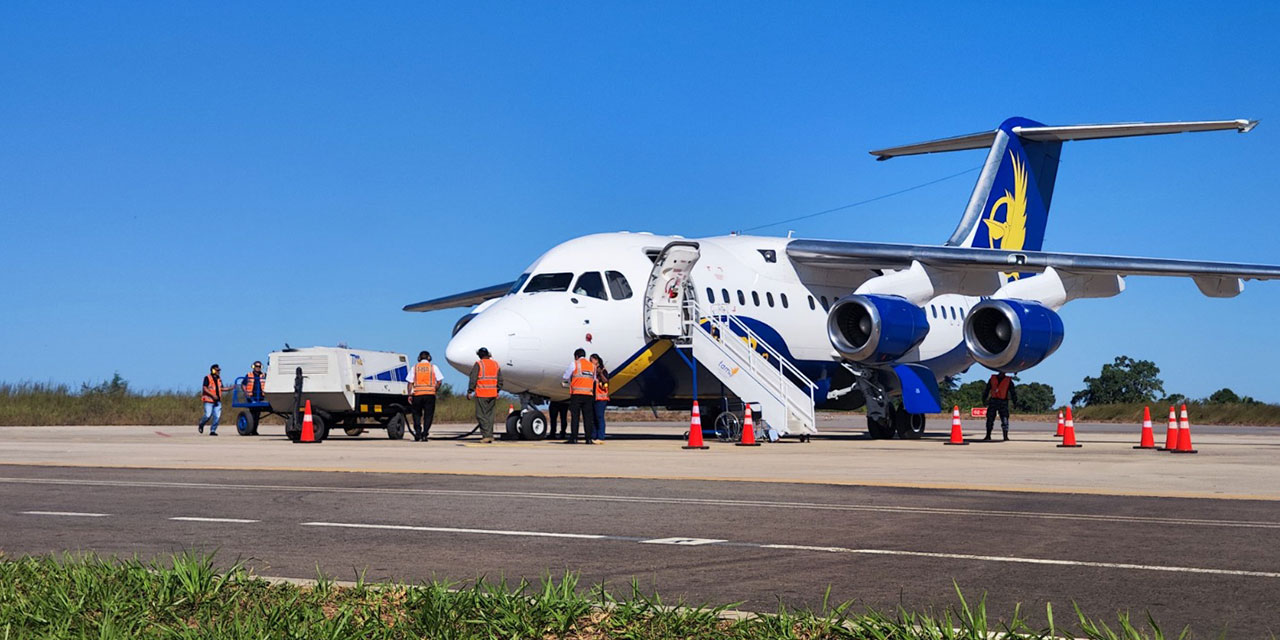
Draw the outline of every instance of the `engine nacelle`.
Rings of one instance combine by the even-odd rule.
[[[885,295],[855,294],[840,299],[833,304],[829,312],[827,325],[830,341],[837,352],[850,361],[869,364],[879,364],[896,360],[921,342],[930,330],[924,310],[901,297]]]
[[[1064,337],[1064,326],[1059,315],[1047,307],[1035,302],[1005,299],[996,300],[988,299],[977,304],[969,312],[964,324],[964,339],[968,351],[977,362],[993,370],[1014,373],[1030,368],[1043,361],[1059,347]]]

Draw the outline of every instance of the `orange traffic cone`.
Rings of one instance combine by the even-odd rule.
[[[315,443],[319,442],[315,437],[314,424],[310,400],[307,400],[305,406],[301,432],[298,442],[303,443]]]
[[[952,424],[950,440],[943,444],[950,445],[965,445],[970,444],[963,439],[962,425],[958,406],[953,406]]]
[[[756,441],[754,436],[753,413],[751,406],[748,403],[745,413],[745,418],[740,441],[735,446],[760,446],[760,443]]]
[[[687,444],[681,448],[685,449],[710,449],[703,442],[699,407],[696,399],[693,403],[690,427]]]
[[[1164,451],[1171,451],[1176,449],[1178,441],[1178,425],[1174,407],[1170,405],[1169,412],[1168,424],[1165,443],[1159,450]]]
[[[1135,449],[1155,449],[1154,441],[1154,437],[1149,407],[1144,407],[1144,416],[1140,441],[1140,445],[1133,447]]]
[[[1060,448],[1079,448],[1083,446],[1076,443],[1073,417],[1071,408],[1069,405],[1066,410],[1063,442],[1056,446]]]
[[[1064,434],[1064,419],[1063,412],[1059,410],[1057,418],[1057,429],[1055,435],[1057,437],[1062,437]]]
[[[1197,453],[1197,450],[1192,448],[1190,430],[1186,404],[1182,404],[1181,409],[1176,449],[1171,450],[1174,453]]]

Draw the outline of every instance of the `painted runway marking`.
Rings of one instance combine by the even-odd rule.
[[[1280,522],[1197,518],[1051,512],[912,506],[794,502],[730,499],[655,497],[644,496],[535,492],[351,487],[287,487],[272,485],[143,481],[123,481],[0,477],[0,483],[143,488],[165,488],[357,494],[414,495],[418,496],[514,498],[538,500],[593,501],[603,502],[732,507],[885,513],[890,514],[940,515],[1057,520],[1089,521],[1101,523],[1148,524],[1267,529],[1280,529]]]
[[[169,520],[177,521],[198,522],[223,523],[257,523],[261,520],[251,519],[223,518],[209,517],[180,516],[178,517],[170,517]]]
[[[27,515],[59,516],[78,517],[106,517],[110,515],[105,513],[77,512],[47,511],[23,511],[22,514]]]
[[[585,539],[629,539],[610,536],[591,534],[563,533],[510,530],[500,530],[465,528],[377,524],[321,522],[303,522],[301,526],[395,530],[471,534],[558,538]]]
[[[903,556],[976,561],[1101,568],[1231,576],[1280,578],[1280,572],[1272,572],[1139,564],[1015,557],[901,550],[844,548],[838,547],[811,547],[802,545],[766,544],[759,547],[770,549],[816,551],[853,554],[895,556]]]
[[[657,539],[641,540],[641,544],[659,544],[676,545],[695,546],[727,542],[726,540],[720,539],[691,538],[685,537],[671,537]]]

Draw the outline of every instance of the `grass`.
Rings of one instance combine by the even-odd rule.
[[[1152,619],[1137,624],[1124,614],[1110,625],[1088,618],[1077,609],[1070,617],[1073,629],[1058,628],[1052,608],[1046,607],[1046,626],[1033,628],[1018,608],[1003,622],[988,614],[984,599],[969,603],[957,589],[957,603],[941,611],[929,613],[854,611],[852,605],[826,603],[814,610],[789,608],[783,605],[769,615],[725,616],[730,606],[671,607],[657,596],[644,595],[634,583],[625,599],[598,588],[584,589],[574,574],[535,583],[480,580],[466,587],[442,581],[415,585],[358,583],[344,588],[321,576],[313,585],[272,583],[252,575],[239,564],[219,572],[211,555],[183,554],[161,563],[67,555],[0,559],[0,639],[15,638],[330,638],[432,638],[451,639],[508,638],[598,640],[753,639],[1041,639],[1078,637],[1131,640],[1186,636],[1166,636]]]

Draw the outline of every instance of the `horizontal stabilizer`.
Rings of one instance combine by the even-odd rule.
[[[402,310],[412,312],[423,312],[454,308],[462,308],[477,305],[487,300],[500,297],[507,293],[515,283],[514,281],[438,298],[404,306]]]
[[[1012,133],[1025,140],[1039,142],[1056,142],[1169,134],[1189,132],[1232,130],[1242,133],[1250,131],[1258,124],[1257,120],[1236,119],[1232,120],[1155,123],[1133,123],[1057,126],[1016,126],[1011,129]],[[886,160],[893,157],[965,150],[990,148],[995,141],[998,130],[870,151],[879,160]]]

